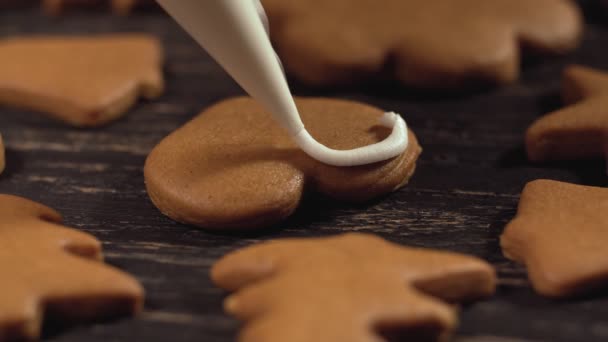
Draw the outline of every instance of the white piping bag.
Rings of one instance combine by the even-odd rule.
[[[311,157],[323,163],[334,166],[353,166],[369,164],[390,159],[399,155],[405,151],[408,145],[408,130],[405,121],[396,113],[386,113],[378,123],[392,129],[392,133],[383,142],[347,151],[331,149],[317,142],[306,130],[297,109],[282,69],[281,63],[272,46],[268,34],[268,22],[260,0],[158,0],[161,6],[213,57],[249,95],[266,107],[277,121],[283,126],[301,149]]]

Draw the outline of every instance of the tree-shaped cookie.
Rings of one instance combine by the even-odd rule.
[[[562,297],[580,294],[608,284],[608,250],[606,246],[608,242],[608,189],[578,185],[546,180],[539,180],[527,184],[522,194],[517,215],[507,227],[501,238],[501,245],[504,253],[508,258],[526,265],[531,282],[537,292],[545,296]]]
[[[317,342],[349,341],[356,342],[379,342],[383,334],[416,335],[447,337],[457,324],[456,311],[444,301],[452,302],[469,301],[494,294],[496,280],[493,267],[475,258],[457,254],[404,247],[392,244],[372,235],[349,234],[334,237],[317,239],[291,239],[274,241],[239,250],[221,259],[212,269],[212,279],[220,288],[237,292],[226,299],[225,308],[229,313],[246,322],[239,341],[244,342],[264,341]]]
[[[564,73],[562,88],[562,96],[568,106],[547,115],[536,121],[528,130],[526,136],[526,146],[529,159],[533,161],[564,160],[604,157],[608,152],[608,74],[588,68],[579,66],[571,66]]]
[[[0,194],[0,269],[3,273],[0,283],[0,341],[26,340],[35,339],[39,336],[42,320],[48,315],[66,321],[83,321],[105,318],[117,315],[134,314],[141,310],[143,303],[143,290],[136,280],[130,276],[102,263],[101,245],[99,241],[88,235],[59,225],[61,218],[59,214],[44,206],[21,198]]]
[[[280,221],[291,215],[299,205],[305,191],[320,193],[339,200],[357,202],[369,200],[389,193],[405,185],[414,173],[417,158],[421,150],[413,133],[409,132],[409,146],[402,155],[387,161],[359,167],[332,167],[314,160],[299,149],[286,132],[263,107],[250,98],[236,98],[216,104],[163,140],[149,155],[144,171],[148,193],[155,205],[165,214],[177,221],[214,229],[238,229],[264,227]],[[304,122],[311,135],[330,148],[344,150],[365,146],[382,141],[390,134],[390,129],[378,124],[384,112],[376,108],[351,101],[313,98],[296,100]]]
[[[577,47],[582,31],[582,18],[572,0],[369,0],[262,0],[270,20],[271,36],[288,71],[307,83],[323,85],[350,82],[383,72],[409,85],[433,88],[450,88],[473,82],[508,83],[518,78],[521,51],[547,54],[562,53]]]
[[[5,165],[5,150],[3,142],[2,136],[0,133],[0,174],[4,171]]]
[[[154,38],[146,35],[124,34],[117,35],[82,37],[52,37],[8,38],[0,41],[0,104],[8,105],[45,112],[58,119],[76,126],[97,126],[116,119],[125,113],[137,100],[140,96],[151,99],[159,96],[163,91],[162,61],[163,57],[160,43]]]

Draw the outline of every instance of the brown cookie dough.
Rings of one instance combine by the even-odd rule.
[[[268,342],[325,342],[344,341],[377,342],[390,331],[398,331],[403,340],[420,341],[420,335],[447,338],[458,324],[454,308],[445,302],[469,301],[493,295],[497,281],[493,267],[478,259],[458,254],[397,246],[373,235],[347,234],[342,236],[312,239],[287,239],[264,243],[230,253],[213,266],[212,275],[213,282],[225,290],[237,292],[225,300],[225,310],[246,323],[238,341],[245,342],[261,341]]]
[[[506,257],[526,265],[531,282],[536,291],[543,295],[553,297],[565,297],[580,294],[608,285],[608,208],[608,189],[570,184],[547,180],[539,180],[527,184],[522,194],[517,215],[513,221],[507,226],[501,238],[501,246]]]
[[[148,194],[160,211],[177,221],[212,229],[238,229],[264,227],[281,221],[292,214],[300,204],[304,191],[317,192],[339,200],[357,202],[370,200],[389,193],[405,185],[413,174],[421,149],[413,133],[409,133],[410,145],[403,154],[389,161],[358,167],[332,167],[313,160],[300,150],[266,110],[250,98],[238,98],[219,103],[206,110],[193,120],[164,139],[149,155],[144,171]],[[383,141],[390,133],[390,129],[378,126],[378,120],[384,112],[374,107],[350,101],[316,98],[296,100],[304,122],[311,135],[332,149],[351,149]]]
[[[526,134],[526,146],[529,159],[533,161],[568,160],[603,157],[608,154],[608,74],[581,66],[570,66],[564,73],[562,88],[562,96],[568,106],[547,115],[536,121],[528,130]]]
[[[141,311],[143,304],[143,289],[135,279],[124,273],[102,263],[101,243],[90,235],[60,225],[61,218],[58,213],[42,205],[14,196],[0,195],[0,268],[4,275],[0,284],[0,341],[31,340],[39,338],[42,321],[47,314],[63,321],[80,321],[97,320],[119,315],[130,315]]]
[[[518,78],[521,51],[548,54],[564,53],[578,46],[583,26],[581,15],[574,2],[569,0],[389,0],[380,2],[373,0],[262,0],[270,20],[271,36],[288,71],[304,82],[315,85],[327,85],[357,81],[387,71],[393,77],[408,85],[426,88],[454,88],[470,83],[486,82],[500,84],[511,82]]]
[[[158,40],[151,36],[136,34],[118,34],[103,36],[81,37],[46,37],[12,38],[0,40],[0,104],[45,112],[53,117],[75,126],[98,126],[117,119],[133,106],[140,96],[149,99],[159,97],[163,90],[162,59],[162,49]]]

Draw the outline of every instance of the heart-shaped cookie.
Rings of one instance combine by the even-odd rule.
[[[391,160],[361,167],[332,167],[314,160],[300,150],[266,110],[250,98],[238,98],[222,102],[213,106],[163,140],[149,155],[144,171],[148,194],[160,211],[177,221],[212,229],[241,229],[267,226],[280,221],[291,215],[299,205],[305,191],[320,193],[339,200],[357,202],[366,201],[389,193],[405,185],[413,174],[421,149],[413,133],[409,133],[410,144],[403,154]],[[384,112],[376,108],[355,102],[330,99],[312,98],[296,100],[306,128],[318,141],[333,149],[351,149],[379,142],[390,134],[390,129],[377,124]]]

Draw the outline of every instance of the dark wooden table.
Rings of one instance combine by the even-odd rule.
[[[0,192],[24,196],[56,208],[65,215],[66,224],[93,234],[104,242],[107,261],[135,275],[147,289],[146,311],[138,318],[64,329],[49,325],[45,337],[60,341],[233,341],[239,324],[222,313],[223,292],[213,287],[208,278],[209,268],[216,259],[233,249],[270,238],[320,236],[352,231],[375,233],[401,244],[449,250],[477,255],[495,264],[501,283],[496,297],[463,308],[456,341],[608,341],[608,294],[568,301],[546,300],[532,293],[524,269],[502,258],[497,239],[506,223],[514,215],[520,191],[526,182],[540,177],[593,185],[608,185],[603,160],[535,166],[527,162],[522,145],[523,131],[537,117],[559,107],[560,69],[574,62],[608,69],[608,19],[604,24],[592,13],[582,49],[568,57],[526,63],[521,82],[510,86],[454,96],[422,94],[394,85],[318,90],[295,85],[295,93],[356,99],[403,113],[425,148],[412,184],[380,201],[356,207],[309,200],[292,220],[274,230],[248,235],[219,235],[176,223],[161,215],[147,198],[141,170],[146,156],[158,141],[211,103],[243,92],[169,19],[159,12],[141,13],[125,19],[101,13],[70,15],[58,19],[48,18],[31,9],[0,12],[0,37],[48,33],[62,34],[143,31],[157,35],[165,42],[167,93],[158,101],[141,103],[125,118],[105,128],[89,130],[68,128],[36,113],[0,108],[0,129],[8,146],[8,171],[0,177]]]

